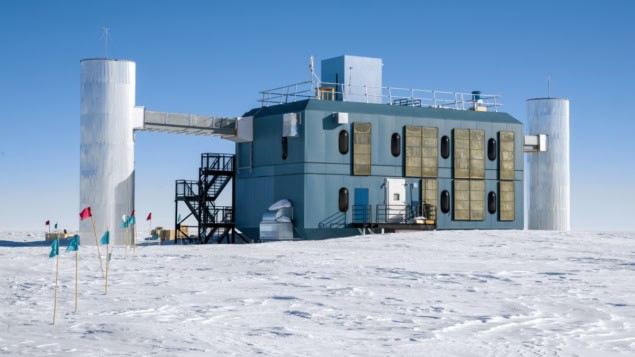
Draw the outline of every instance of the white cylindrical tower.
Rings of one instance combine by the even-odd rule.
[[[136,66],[132,61],[108,59],[85,59],[80,62],[80,204],[79,209],[91,207],[98,238],[108,229],[111,233],[111,244],[124,244],[124,232],[121,218],[124,214],[129,215],[134,206],[134,153],[133,130],[133,112],[135,104]],[[80,234],[83,244],[95,244],[92,222],[90,218],[80,222]]]
[[[570,192],[569,127],[569,103],[568,99],[548,98],[538,98],[528,100],[528,135],[547,134],[547,151],[530,153],[528,158],[529,166],[529,229],[536,230],[559,230],[566,231],[570,230]]]

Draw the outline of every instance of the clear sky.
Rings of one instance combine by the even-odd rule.
[[[503,95],[504,110],[526,122],[526,98],[546,96],[546,75],[552,76],[552,96],[571,99],[571,140],[572,226],[573,230],[635,230],[635,21],[635,2],[631,1],[292,1],[3,1],[0,7],[0,229],[42,228],[46,218],[72,229],[78,227],[79,177],[79,60],[104,55],[101,27],[112,29],[108,57],[134,60],[137,64],[137,103],[153,110],[237,117],[257,105],[258,91],[307,79],[308,56],[314,55],[317,61],[344,54],[384,58],[384,85],[455,91],[479,90]],[[136,139],[136,207],[139,217],[152,210],[156,225],[170,226],[174,218],[174,179],[195,179],[200,152],[234,152],[232,143],[201,137],[138,132]]]

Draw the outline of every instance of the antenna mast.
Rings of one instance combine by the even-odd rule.
[[[102,37],[104,40],[105,51],[105,55],[104,58],[107,59],[108,57],[108,40],[110,36],[110,28],[104,27],[102,27]]]
[[[545,78],[547,79],[547,84],[548,94],[547,98],[550,98],[550,83],[551,79],[549,75]]]

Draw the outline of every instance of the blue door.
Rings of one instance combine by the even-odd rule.
[[[371,215],[369,203],[369,192],[368,188],[355,188],[354,193],[353,219],[353,223],[370,223],[370,219]]]

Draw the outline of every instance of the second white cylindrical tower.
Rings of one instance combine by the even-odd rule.
[[[79,209],[91,207],[96,226],[96,231],[99,238],[108,229],[111,233],[111,244],[123,244],[125,231],[122,227],[122,215],[129,215],[134,207],[134,152],[133,129],[133,112],[135,104],[136,64],[131,61],[108,59],[85,59],[80,62],[80,205]],[[95,244],[92,222],[90,218],[80,222],[80,234],[83,244]]]
[[[569,153],[569,103],[568,99],[550,98],[528,99],[528,135],[546,134],[548,143],[547,152],[536,152],[528,154],[529,170],[529,229],[538,230],[557,230],[566,231],[570,230],[570,186]]]

